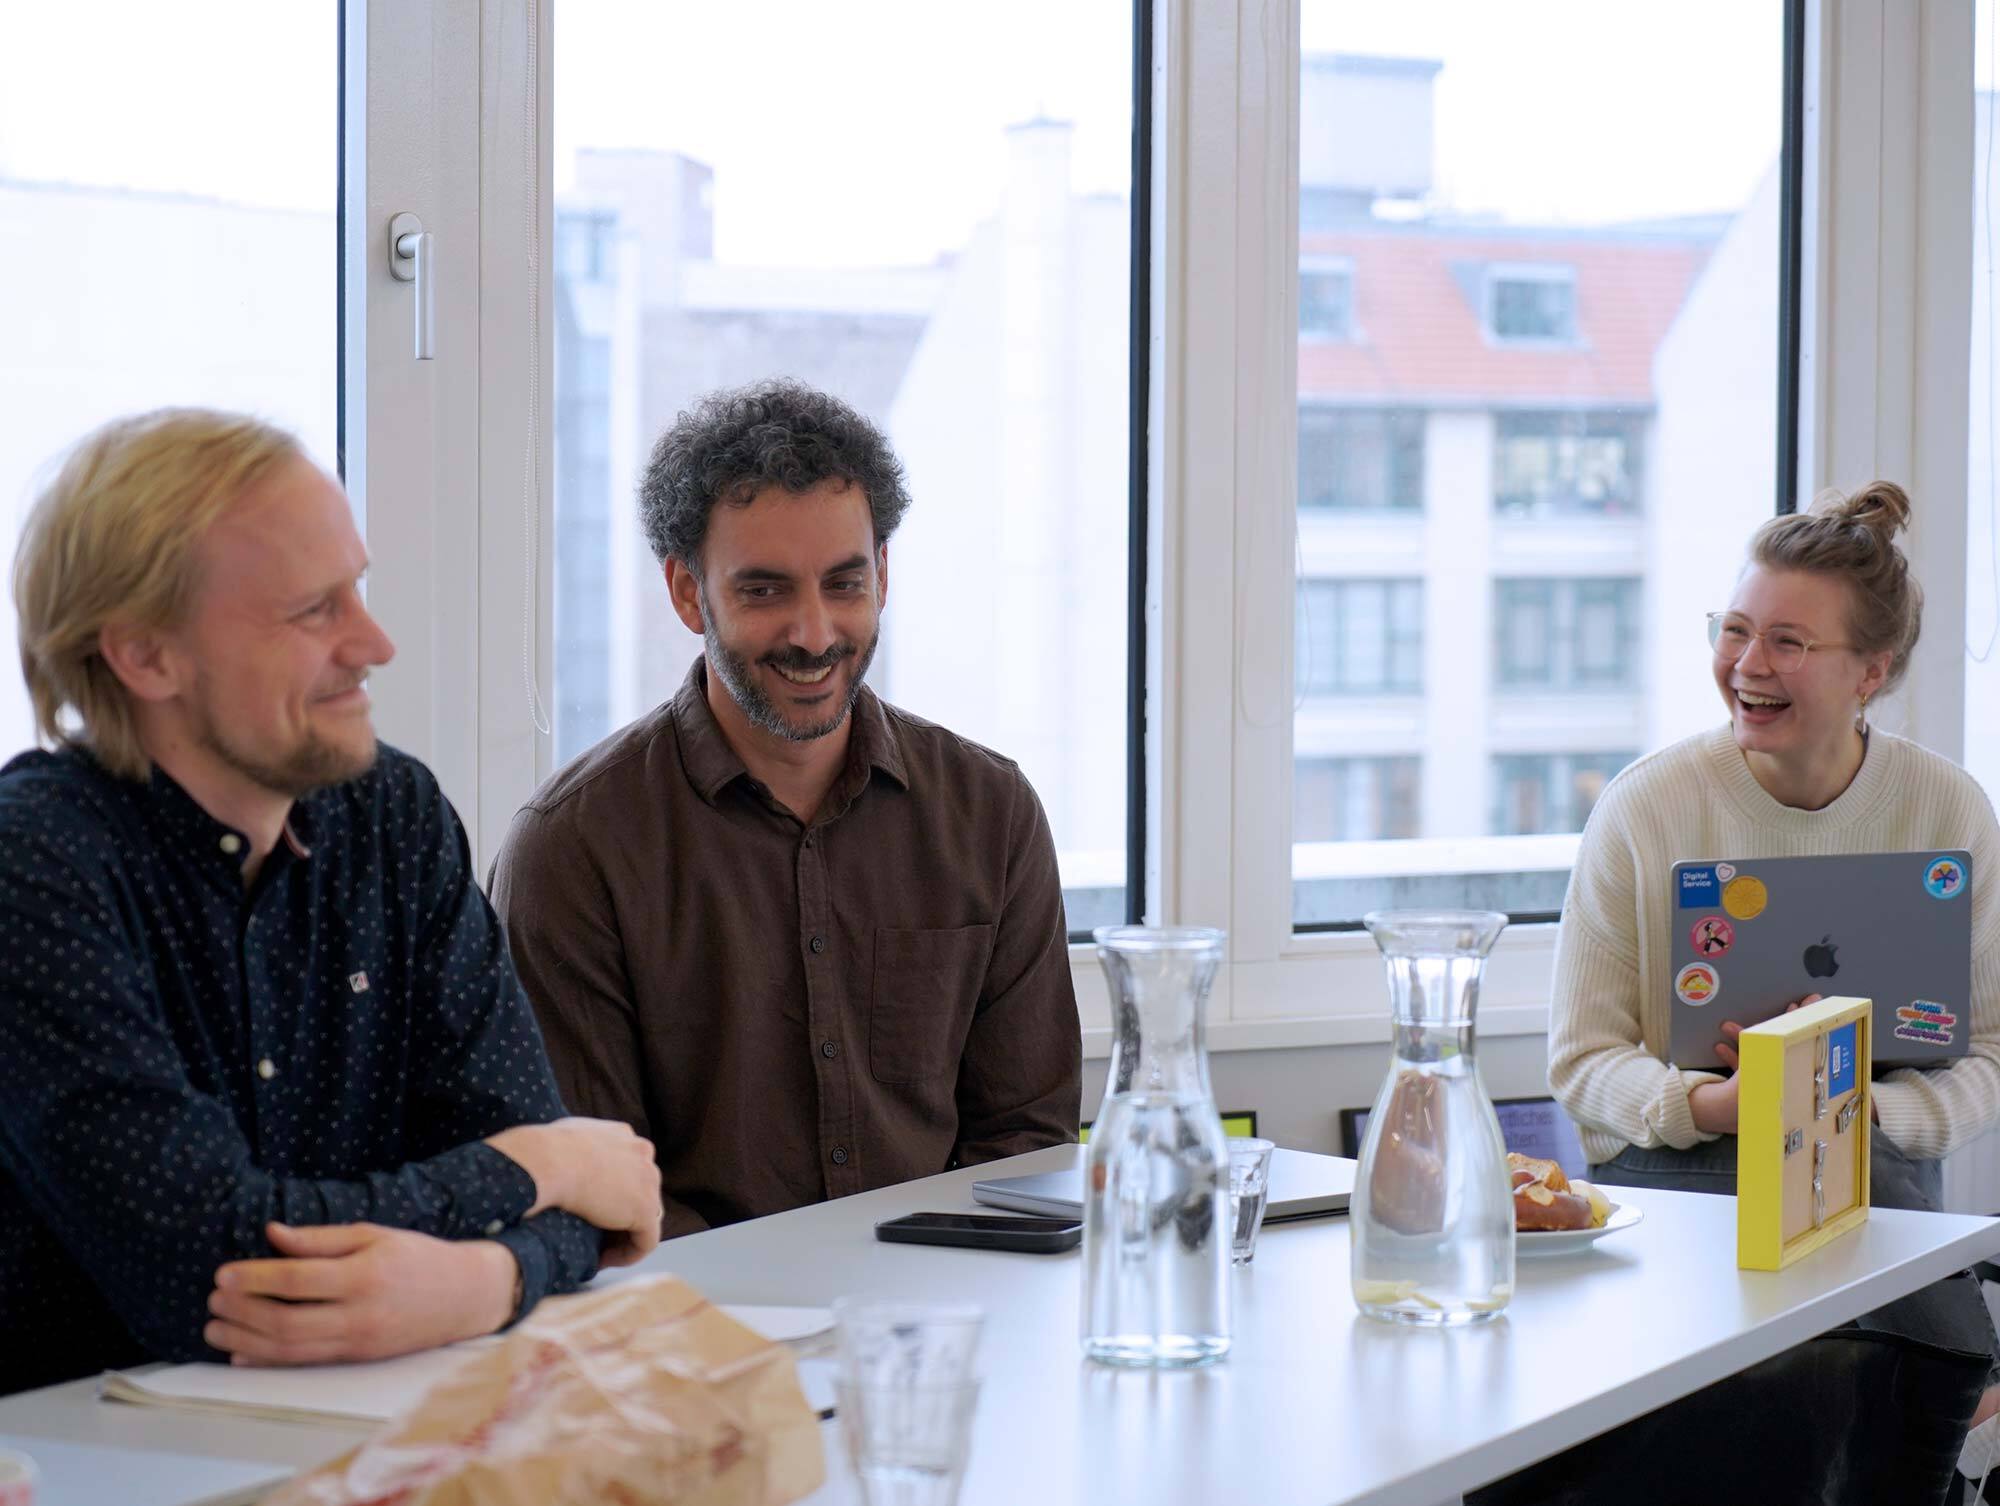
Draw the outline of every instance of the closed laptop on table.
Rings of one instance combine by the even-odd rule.
[[[1748,1027],[1778,1015],[1788,1004],[1812,994],[1871,998],[1877,1066],[1922,1066],[1946,1063],[1966,1054],[1970,1034],[1972,887],[1977,880],[1968,851],[1933,851],[1678,862],[1670,873],[1671,949],[1666,987],[1671,991],[1670,1059],[1677,1067],[1718,1070],[1723,1021]]]

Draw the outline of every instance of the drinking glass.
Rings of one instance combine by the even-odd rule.
[[[840,1376],[836,1384],[837,1411],[849,1456],[867,1506],[950,1506],[956,1501],[969,1453],[971,1424],[979,1392],[974,1363],[983,1320],[981,1309],[967,1305],[941,1305],[869,1298],[841,1298],[834,1303]]]
[[[1270,1140],[1251,1137],[1232,1137],[1227,1141],[1230,1160],[1230,1189],[1233,1213],[1232,1260],[1241,1266],[1252,1261],[1268,1198],[1270,1165],[1274,1146]]]
[[[0,1506],[35,1506],[39,1476],[35,1462],[28,1455],[9,1449],[0,1449]]]
[[[866,1386],[844,1379],[836,1384],[837,1406],[847,1453],[866,1506],[953,1506],[958,1496],[969,1454],[971,1425],[980,1389],[978,1382],[921,1386]]]
[[[867,1297],[842,1297],[834,1303],[838,1352],[843,1375],[851,1382],[868,1388],[958,1386],[975,1380],[974,1362],[983,1323],[983,1310],[968,1304],[937,1304]]]

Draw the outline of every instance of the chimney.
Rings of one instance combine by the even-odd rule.
[[[1433,188],[1433,83],[1442,66],[1438,61],[1320,53],[1303,58],[1300,103],[1301,222],[1309,225],[1368,215],[1376,200],[1422,200]]]

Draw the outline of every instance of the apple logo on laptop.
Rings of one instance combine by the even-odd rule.
[[[1835,957],[1837,946],[1830,943],[1830,938],[1823,936],[1822,941],[1807,948],[1803,955],[1803,963],[1807,975],[1814,978],[1832,978],[1838,971],[1838,964]]]

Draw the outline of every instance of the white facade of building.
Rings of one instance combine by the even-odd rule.
[[[337,400],[336,247],[333,215],[243,206],[192,196],[0,180],[0,436],[0,565],[7,565],[9,588],[0,592],[0,761],[33,742],[32,717],[21,680],[11,586],[11,555],[27,511],[63,453],[88,430],[114,417],[168,405],[202,405],[252,412],[294,430],[321,465],[336,465]]]

